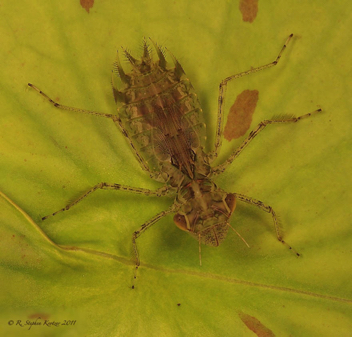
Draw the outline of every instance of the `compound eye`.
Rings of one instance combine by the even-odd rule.
[[[187,227],[187,221],[185,216],[181,214],[176,214],[173,219],[177,227],[181,229],[181,230],[188,231],[189,229]]]
[[[230,214],[232,214],[236,206],[236,198],[234,194],[229,193],[229,195],[228,193],[225,199],[225,201],[227,205],[230,210]]]

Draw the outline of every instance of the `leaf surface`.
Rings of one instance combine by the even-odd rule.
[[[348,336],[352,328],[351,253],[351,105],[351,41],[352,5],[348,2],[311,1],[302,5],[292,1],[259,2],[258,13],[252,23],[244,22],[237,3],[225,1],[179,1],[172,3],[160,1],[95,1],[88,13],[78,2],[26,0],[17,3],[4,2],[0,8],[0,33],[2,44],[0,55],[1,156],[0,171],[0,298],[1,336],[22,336],[29,327],[25,322],[41,322],[40,326],[31,326],[32,336],[253,336],[264,331],[279,336]],[[258,90],[259,98],[249,131],[242,137],[230,142],[224,141],[219,163],[227,157],[259,122],[280,114],[303,115],[321,106],[325,112],[295,124],[268,126],[215,182],[222,188],[256,198],[270,205],[280,217],[285,239],[303,255],[298,259],[276,240],[270,215],[249,205],[239,203],[231,223],[250,245],[249,250],[233,232],[219,248],[202,247],[202,268],[198,260],[198,243],[191,237],[177,229],[170,216],[158,222],[139,239],[141,265],[136,283],[136,289],[132,290],[133,262],[131,258],[131,234],[149,219],[169,206],[173,199],[139,196],[113,191],[97,191],[69,211],[41,222],[41,218],[63,207],[100,181],[153,189],[160,187],[140,168],[123,136],[110,120],[57,110],[26,85],[31,81],[60,104],[109,113],[116,112],[110,82],[110,74],[116,48],[127,47],[135,57],[140,55],[143,36],[149,37],[166,47],[177,57],[199,95],[207,125],[208,151],[214,141],[217,106],[218,84],[226,77],[273,61],[290,32],[295,35],[277,67],[228,83],[225,116],[238,95],[245,90]],[[45,326],[45,320],[56,322],[75,321],[74,325]]]

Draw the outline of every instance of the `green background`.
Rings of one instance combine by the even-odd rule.
[[[76,325],[55,327],[33,326],[27,334],[33,336],[257,336],[240,320],[242,314],[254,317],[277,336],[350,336],[352,330],[351,251],[352,242],[351,213],[351,47],[352,3],[348,1],[260,1],[258,14],[253,23],[244,23],[236,1],[97,1],[87,14],[78,1],[56,1],[24,0],[16,3],[2,2],[0,9],[1,50],[0,55],[0,186],[3,196],[0,201],[0,333],[5,336],[24,336],[28,328],[16,325],[17,320],[32,321],[39,317],[55,321],[76,320]],[[160,221],[139,239],[141,263],[135,290],[131,289],[133,266],[131,259],[131,234],[143,223],[172,203],[171,199],[139,196],[113,191],[98,191],[68,212],[41,222],[41,217],[59,209],[101,181],[154,189],[161,186],[141,170],[125,140],[110,120],[56,110],[26,84],[30,81],[62,104],[110,113],[115,110],[109,76],[117,47],[128,47],[134,55],[141,53],[142,37],[150,37],[170,50],[178,58],[199,95],[207,125],[208,150],[214,141],[218,85],[224,77],[273,61],[290,32],[296,34],[278,66],[233,82],[228,86],[227,111],[239,93],[246,89],[259,90],[259,99],[251,127],[255,127],[260,121],[282,113],[301,115],[322,107],[323,113],[293,125],[268,126],[216,182],[226,190],[251,196],[271,205],[281,218],[286,240],[303,255],[298,259],[276,240],[270,215],[252,206],[239,203],[231,222],[252,248],[247,248],[233,232],[219,248],[202,247],[202,268],[198,260],[198,242],[174,226],[171,215]],[[219,163],[244,139],[225,142]],[[82,248],[75,251],[61,248],[55,244]]]

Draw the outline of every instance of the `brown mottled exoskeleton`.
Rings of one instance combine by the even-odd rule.
[[[169,208],[153,217],[132,234],[132,242],[135,261],[135,277],[140,262],[136,239],[160,219],[170,213],[174,213],[174,222],[180,229],[189,233],[199,241],[199,256],[201,243],[217,247],[225,238],[230,227],[244,240],[229,223],[237,200],[254,205],[271,214],[277,238],[282,243],[292,249],[284,240],[280,231],[277,217],[273,209],[260,201],[241,194],[227,192],[217,186],[213,181],[213,177],[223,172],[262,129],[270,124],[293,123],[310,116],[310,113],[297,117],[284,117],[262,121],[224,163],[214,167],[210,165],[218,155],[222,141],[225,94],[227,82],[276,65],[280,59],[283,52],[293,35],[291,33],[274,62],[228,77],[220,83],[219,91],[215,149],[209,153],[204,153],[205,137],[205,125],[202,118],[202,109],[192,86],[179,62],[171,55],[175,66],[169,67],[163,49],[152,41],[159,59],[154,62],[148,44],[144,41],[143,55],[140,60],[133,58],[129,52],[123,51],[132,66],[132,71],[126,75],[118,59],[114,65],[112,81],[114,98],[119,107],[116,114],[107,114],[64,106],[55,102],[31,83],[27,84],[43,96],[57,108],[109,118],[118,126],[128,141],[143,170],[147,171],[153,179],[165,184],[156,191],[102,182],[96,185],[75,201],[43,219],[67,210],[97,189],[121,190],[151,196],[174,196],[174,202]],[[122,84],[119,88],[115,85],[118,81]]]

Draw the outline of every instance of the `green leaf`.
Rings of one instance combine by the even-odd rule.
[[[96,1],[88,12],[78,2],[27,0],[15,3],[5,2],[0,7],[0,33],[2,45],[0,56],[1,115],[0,214],[0,333],[5,336],[22,336],[29,328],[33,336],[246,336],[258,335],[295,336],[349,336],[352,328],[351,253],[352,238],[351,217],[351,89],[350,34],[352,6],[349,2],[312,1],[301,4],[291,1],[260,2],[257,16],[252,23],[243,22],[238,3],[225,1]],[[142,264],[133,291],[132,233],[152,217],[172,204],[172,199],[140,196],[113,191],[97,191],[70,210],[42,222],[40,218],[63,207],[100,181],[153,189],[161,186],[141,170],[123,136],[110,120],[56,109],[26,85],[30,81],[61,104],[108,113],[116,111],[110,83],[110,74],[116,48],[127,47],[135,57],[141,54],[143,37],[150,37],[175,55],[198,93],[206,119],[209,150],[214,142],[217,107],[218,85],[226,77],[273,61],[290,32],[295,34],[278,66],[228,83],[226,113],[242,90],[258,90],[259,97],[251,126],[252,130],[260,121],[282,114],[303,115],[321,106],[325,112],[294,124],[268,126],[216,181],[220,187],[258,199],[273,207],[281,220],[285,238],[303,256],[299,259],[277,241],[270,215],[252,206],[239,202],[231,223],[250,245],[249,250],[233,232],[219,248],[202,247],[202,267],[198,266],[198,242],[174,226],[171,215],[162,219],[138,239]],[[231,142],[224,141],[219,163],[242,143],[244,136]],[[63,322],[70,321],[69,325],[45,326],[45,322]],[[36,326],[25,325],[27,321],[41,323]]]

